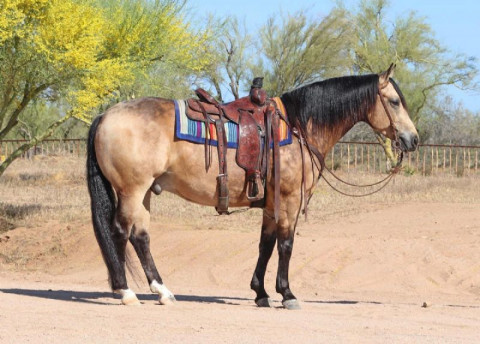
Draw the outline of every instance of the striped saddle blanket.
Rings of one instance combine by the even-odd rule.
[[[184,140],[194,143],[205,144],[205,126],[203,122],[191,120],[187,117],[185,111],[185,100],[174,100],[175,106],[175,135],[177,139]],[[239,129],[237,124],[229,121],[224,124],[227,140],[227,148],[238,148],[238,139]],[[280,146],[288,145],[292,143],[292,134],[284,120],[280,120],[279,130],[280,132]],[[217,147],[217,132],[214,124],[213,123],[209,125],[209,144]],[[275,101],[281,112],[285,115],[285,110],[279,98],[274,98]]]

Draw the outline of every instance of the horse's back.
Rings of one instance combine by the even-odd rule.
[[[145,130],[144,135],[155,128],[158,129],[166,119],[171,118],[173,121],[174,107],[174,100],[152,97],[147,98],[142,98],[116,104],[110,108],[104,113],[101,126],[104,127],[108,126],[115,130],[125,130],[129,128],[136,130],[134,131]]]

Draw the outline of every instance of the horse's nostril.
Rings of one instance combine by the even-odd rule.
[[[418,136],[415,136],[413,139],[413,146],[416,147],[418,146],[419,140]]]

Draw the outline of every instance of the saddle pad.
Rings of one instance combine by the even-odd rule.
[[[186,104],[184,100],[174,100],[175,108],[175,135],[177,139],[188,141],[194,143],[205,144],[205,126],[203,122],[191,120],[186,116],[185,109]],[[224,124],[227,140],[227,148],[238,148],[238,124],[229,121]],[[287,145],[292,143],[292,135],[286,123],[282,120],[280,120],[279,130],[280,132],[280,146]],[[217,147],[217,134],[214,124],[209,124],[209,144]],[[275,100],[280,110],[284,113],[283,105],[278,97],[273,100]]]

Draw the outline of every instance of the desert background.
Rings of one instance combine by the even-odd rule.
[[[240,0],[1,0],[0,9],[0,344],[36,343],[142,343],[480,343],[480,46],[479,25],[480,1],[356,0]],[[167,193],[152,199],[151,251],[166,285],[177,297],[174,307],[160,306],[150,291],[139,263],[129,246],[134,265],[127,279],[143,305],[126,308],[108,287],[107,272],[93,233],[85,173],[85,139],[92,121],[116,103],[152,96],[178,100],[195,97],[194,89],[204,88],[221,104],[248,95],[254,77],[263,77],[263,88],[271,98],[309,84],[335,77],[383,73],[393,64],[397,65],[393,76],[419,134],[420,148],[404,158],[404,170],[382,191],[365,198],[349,198],[336,193],[321,180],[310,204],[308,222],[300,215],[290,267],[290,285],[303,309],[289,312],[281,307],[281,297],[274,292],[278,257],[275,250],[268,268],[265,285],[276,306],[268,310],[256,307],[250,282],[258,255],[262,210],[255,209],[220,217],[213,208],[200,207]],[[326,156],[327,166],[351,183],[372,183],[384,178],[394,160],[391,142],[364,125],[355,125]],[[336,184],[342,191],[359,192]],[[387,101],[392,106],[400,102],[392,98]]]
[[[92,230],[84,168],[84,158],[58,155],[18,159],[0,179],[0,306],[0,343],[138,343],[143,342],[194,343],[289,343],[293,340],[309,343],[418,343],[478,343],[480,338],[480,179],[474,177],[399,175],[385,190],[366,198],[349,198],[336,193],[321,182],[310,204],[308,222],[300,217],[291,264],[290,279],[292,290],[301,302],[301,311],[288,311],[281,308],[281,296],[275,293],[276,251],[272,257],[267,273],[266,286],[277,307],[270,309],[257,309],[249,283],[256,262],[261,219],[260,210],[251,210],[229,216],[217,216],[214,209],[198,206],[166,193],[153,200],[151,233],[153,254],[165,283],[176,296],[178,302],[172,307],[160,306],[148,286],[138,262],[129,277],[130,286],[138,295],[142,303],[140,307],[120,306],[120,300],[109,291],[106,271]],[[344,177],[360,182],[374,181],[379,175],[343,172]]]

